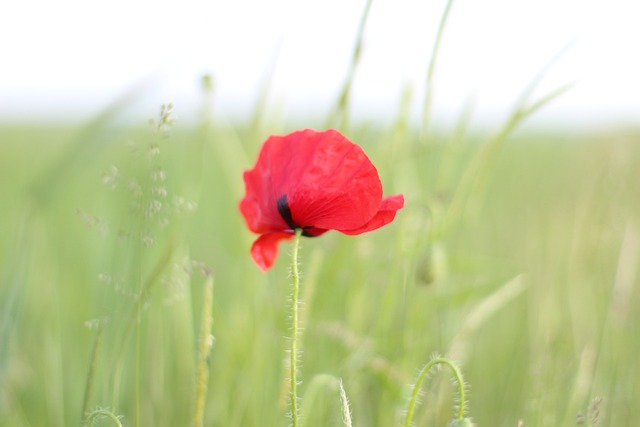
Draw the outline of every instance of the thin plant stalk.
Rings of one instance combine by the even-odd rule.
[[[454,374],[458,387],[458,395],[459,403],[457,407],[456,416],[457,420],[462,420],[465,418],[466,406],[466,394],[465,385],[461,371],[455,363],[449,359],[441,357],[433,359],[423,367],[413,388],[411,399],[407,411],[404,427],[410,427],[421,387],[423,382],[430,370],[438,365],[445,365],[450,367]]]
[[[118,401],[121,376],[124,360],[125,349],[128,342],[133,324],[138,320],[138,316],[144,302],[148,297],[153,286],[158,282],[161,274],[169,263],[173,255],[175,249],[175,245],[171,244],[156,264],[149,277],[144,283],[130,314],[125,327],[119,347],[116,353],[116,359],[113,376],[114,380],[112,402],[113,408],[117,407]]]
[[[137,302],[136,336],[135,349],[135,382],[134,405],[134,427],[140,427],[140,374],[141,368],[140,364],[141,356],[141,318],[142,304],[143,302],[140,298]]]
[[[527,106],[527,98],[524,97],[497,133],[479,148],[478,152],[474,155],[461,178],[460,182],[446,213],[441,227],[436,230],[442,235],[448,231],[462,215],[473,189],[485,182],[489,164],[500,146],[517,126],[534,113],[572,88],[575,84],[569,83],[559,87]],[[534,90],[529,88],[524,92],[528,93]]]
[[[346,78],[341,90],[336,108],[332,117],[338,124],[341,128],[345,129],[349,123],[348,113],[350,100],[351,89],[356,69],[360,61],[362,49],[364,31],[373,0],[368,0],[363,11],[357,32],[354,48]]]
[[[275,72],[278,62],[279,53],[283,42],[280,40],[275,49],[271,57],[270,62],[265,68],[260,85],[249,123],[249,129],[252,137],[258,137],[260,129],[263,123],[267,109],[267,104],[269,99],[269,95],[273,86]]]
[[[202,427],[204,424],[204,413],[209,375],[209,363],[213,342],[211,333],[213,321],[212,313],[213,297],[213,277],[209,274],[206,280],[204,291],[202,306],[198,362],[196,382],[196,392],[194,416],[194,427]]]
[[[343,412],[343,420],[345,427],[352,427],[352,419],[349,404],[348,398],[342,382],[340,379],[339,384],[340,398],[342,406]]]
[[[489,164],[495,154],[514,129],[536,112],[571,89],[577,83],[573,82],[562,85],[533,101],[530,100],[534,92],[551,66],[563,55],[571,45],[567,45],[556,54],[537,74],[523,91],[506,121],[494,136],[482,145],[467,166],[441,224],[434,228],[439,235],[445,234],[460,218],[465,209],[473,189],[478,188],[485,182],[488,174]]]
[[[90,364],[86,380],[81,419],[84,420],[88,410],[90,401],[92,396],[95,374],[97,367],[98,354],[101,347],[103,335],[103,327],[102,323],[99,323],[91,355]]]
[[[426,135],[428,124],[430,119],[431,107],[433,95],[433,79],[435,71],[435,67],[436,61],[443,36],[446,23],[454,0],[448,0],[440,22],[436,36],[436,38],[429,63],[425,86],[425,98],[423,108],[422,127],[422,131],[421,133],[423,141],[426,141]]]
[[[292,321],[290,346],[290,406],[292,427],[298,427],[298,406],[297,387],[298,381],[297,377],[298,371],[298,352],[299,318],[299,287],[300,279],[298,267],[298,255],[300,243],[300,239],[303,229],[297,228],[295,233],[292,256],[292,268],[293,286],[291,298],[291,315]]]

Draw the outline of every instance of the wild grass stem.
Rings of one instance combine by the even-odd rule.
[[[209,363],[213,342],[211,333],[213,321],[212,313],[213,297],[213,278],[211,274],[208,274],[205,284],[202,306],[198,361],[196,379],[196,391],[194,415],[194,427],[202,427],[204,424],[204,413],[209,375]]]
[[[345,427],[352,427],[352,420],[349,402],[346,392],[343,385],[342,381],[340,379],[339,384],[340,398],[343,411],[343,420]]]
[[[119,396],[120,383],[124,361],[125,351],[130,335],[133,324],[138,320],[143,304],[149,296],[151,290],[155,284],[159,282],[160,275],[169,264],[173,256],[175,249],[175,244],[170,244],[162,256],[156,264],[150,275],[142,285],[141,290],[133,307],[124,329],[121,341],[115,357],[115,364],[113,377],[114,383],[112,394],[112,403],[113,407],[117,407]]]
[[[454,0],[448,0],[439,24],[428,68],[425,86],[425,97],[423,107],[423,112],[421,132],[421,140],[426,142],[426,134],[430,117],[431,107],[433,95],[433,79],[435,71],[435,65],[447,20]]]
[[[491,138],[480,147],[468,164],[449,205],[442,221],[436,232],[440,236],[446,234],[462,217],[465,210],[469,211],[467,204],[470,198],[474,194],[478,195],[482,193],[481,188],[486,182],[492,160],[503,143],[516,127],[538,110],[571,89],[575,85],[571,83],[563,85],[550,92],[533,102],[529,103],[529,97],[541,79],[538,75],[523,93],[520,100],[503,125]]]
[[[349,109],[351,89],[355,74],[356,69],[360,61],[361,56],[364,32],[373,0],[368,0],[363,11],[358,28],[351,60],[345,81],[341,89],[336,108],[330,118],[330,122],[335,122],[334,126],[338,126],[342,129],[346,129],[349,124]]]
[[[143,299],[138,299],[137,303],[136,326],[135,358],[135,377],[134,408],[134,427],[140,427],[140,374],[141,368],[140,364],[141,356],[141,316]]]
[[[101,347],[103,335],[103,327],[102,323],[99,323],[94,342],[91,355],[90,363],[85,386],[81,419],[84,420],[89,408],[89,403],[92,397],[93,387],[99,351]]]

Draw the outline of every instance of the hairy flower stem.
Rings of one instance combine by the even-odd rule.
[[[105,417],[109,419],[117,427],[122,427],[122,424],[119,419],[115,414],[110,411],[103,409],[97,409],[89,414],[87,418],[86,426],[92,427],[97,419],[101,417]]]
[[[292,317],[290,359],[290,403],[292,427],[298,427],[298,408],[297,385],[298,342],[299,328],[299,315],[298,311],[299,301],[299,283],[300,281],[298,267],[298,257],[300,238],[303,231],[301,228],[296,228],[292,257],[292,269],[293,285],[291,301],[292,307]]]
[[[466,404],[466,400],[465,385],[461,371],[455,363],[449,359],[440,357],[433,359],[423,367],[414,386],[410,402],[408,407],[404,427],[410,427],[411,425],[413,415],[422,383],[431,369],[439,365],[446,365],[450,367],[454,374],[456,382],[458,386],[458,396],[459,402],[456,415],[458,419],[455,421],[465,420]]]

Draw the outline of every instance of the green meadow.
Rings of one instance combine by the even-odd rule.
[[[455,124],[437,123],[437,107],[431,100],[437,52],[452,1],[447,2],[429,62],[422,115],[418,123],[411,119],[409,92],[393,116],[383,120],[350,117],[352,87],[370,2],[363,13],[346,79],[333,110],[291,124],[268,113],[268,86],[257,96],[256,108],[233,121],[213,107],[213,81],[204,78],[202,105],[195,112],[176,104],[148,112],[149,124],[132,112],[133,99],[124,97],[87,123],[26,120],[0,126],[0,427],[129,426],[305,427],[484,426],[499,427],[638,426],[640,323],[640,167],[640,132],[622,126],[598,130],[524,127],[528,119],[571,87],[567,85],[540,97],[532,96],[549,64],[523,92],[503,124],[490,129],[474,129],[467,110]],[[317,238],[302,238],[299,253],[289,241],[282,243],[276,265],[266,273],[258,268],[248,252],[254,239],[237,207],[244,194],[243,171],[253,167],[262,143],[270,136],[304,128],[325,129],[331,126],[362,147],[378,170],[386,195],[403,193],[406,203],[391,224],[369,233],[349,237],[333,230]],[[297,317],[300,331],[297,343],[298,417],[290,416],[292,319]],[[299,311],[292,310],[292,287],[300,278]]]
[[[349,237],[333,231],[315,239],[303,239],[299,255],[301,275],[300,409],[303,426],[402,426],[419,369],[439,354],[460,365],[466,384],[466,414],[479,426],[636,426],[640,371],[636,354],[640,350],[638,272],[640,254],[639,135],[621,130],[599,133],[514,131],[507,134],[464,131],[430,133],[427,139],[401,121],[384,128],[356,122],[342,132],[364,148],[378,169],[387,194],[404,193],[407,202],[393,223],[375,232]],[[160,426],[193,425],[199,411],[203,426],[275,426],[288,424],[287,346],[290,328],[291,244],[285,241],[275,267],[265,274],[256,267],[248,253],[253,237],[237,210],[244,191],[241,172],[253,166],[261,143],[270,134],[284,133],[302,126],[233,124],[215,119],[163,126],[116,125],[106,116],[82,126],[4,125],[0,131],[0,177],[3,206],[0,215],[0,426],[118,425]],[[445,426],[453,420],[459,397],[447,366],[426,376],[412,425]],[[350,402],[351,420],[344,421],[339,382]],[[317,120],[304,126],[323,127]]]

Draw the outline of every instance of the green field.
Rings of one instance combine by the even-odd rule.
[[[382,128],[356,123],[341,131],[363,147],[378,169],[387,194],[404,193],[407,204],[393,223],[372,233],[348,237],[335,232],[301,242],[303,337],[299,386],[304,426],[344,426],[338,386],[340,378],[350,401],[354,426],[401,426],[417,373],[436,353],[459,362],[468,387],[468,414],[478,426],[571,426],[575,425],[634,426],[640,422],[635,405],[640,400],[639,325],[640,203],[639,135],[621,130],[598,133],[516,131],[496,141],[490,134],[442,132],[425,139],[401,123]],[[193,426],[203,295],[209,270],[213,278],[213,344],[204,410],[204,426],[287,426],[286,348],[289,332],[290,244],[284,243],[276,266],[265,274],[256,267],[248,253],[253,238],[237,209],[243,193],[242,171],[253,166],[261,143],[269,134],[293,131],[293,126],[230,124],[215,119],[198,124],[177,123],[168,134],[137,126],[115,125],[105,118],[83,126],[3,125],[0,129],[0,395],[0,426],[82,426],[88,413],[102,407],[112,412],[127,426]],[[448,370],[428,376],[413,420],[415,426],[445,426],[453,419],[457,396]],[[95,425],[116,425],[105,417],[95,417]],[[317,121],[302,126],[323,127]]]

